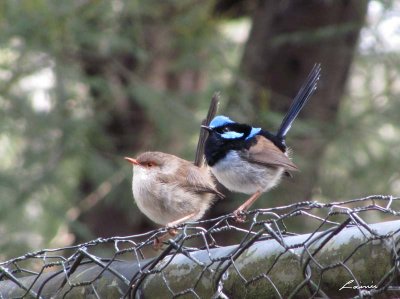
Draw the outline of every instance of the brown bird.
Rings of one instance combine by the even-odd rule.
[[[160,152],[145,152],[135,159],[127,157],[125,159],[133,164],[133,172],[132,189],[134,198],[141,212],[157,224],[173,227],[189,220],[194,221],[200,219],[212,203],[215,197],[223,198],[224,197],[216,188],[212,177],[207,167],[198,167],[190,162],[173,155]]]

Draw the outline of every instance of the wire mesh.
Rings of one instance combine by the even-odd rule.
[[[165,240],[161,250],[156,251],[153,247],[171,231],[164,228],[138,235],[97,239],[86,243],[62,248],[46,249],[26,254],[0,263],[0,298],[350,298],[400,298],[399,265],[400,197],[376,195],[367,197],[338,202],[324,203],[307,201],[279,207],[253,210],[245,213],[246,219],[245,223],[237,223],[232,213],[218,218],[186,223],[176,228],[178,234]]]

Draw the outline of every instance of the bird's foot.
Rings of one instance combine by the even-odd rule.
[[[173,228],[168,228],[168,234],[172,237],[174,237],[178,234],[178,230]]]
[[[235,221],[239,223],[244,223],[246,219],[246,215],[244,214],[242,209],[236,209],[233,213]]]
[[[243,213],[248,210],[251,206],[261,195],[262,194],[261,191],[257,191],[247,200],[233,212],[236,222],[243,223],[246,219],[246,215]]]
[[[153,242],[153,249],[157,251],[161,249],[164,244],[164,241],[167,241],[170,237],[174,237],[178,234],[178,230],[173,228],[168,228],[168,225],[167,228],[168,232],[158,237],[155,237],[154,241]]]
[[[160,240],[162,236],[159,238],[160,237],[155,237],[154,241],[153,242],[153,249],[156,251],[162,250],[161,249],[164,244],[162,241],[163,240]]]

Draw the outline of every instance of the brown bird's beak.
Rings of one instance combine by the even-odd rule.
[[[125,157],[124,159],[131,163],[135,165],[140,165],[140,163],[135,159],[129,157]]]
[[[201,128],[202,128],[208,131],[209,132],[210,132],[214,129],[208,126],[202,125],[201,124]]]

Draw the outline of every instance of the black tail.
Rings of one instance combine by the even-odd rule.
[[[306,81],[301,88],[294,99],[288,111],[283,120],[276,136],[279,140],[284,141],[285,137],[287,133],[290,129],[293,122],[308,100],[317,88],[317,83],[320,77],[321,65],[316,63],[308,76]]]
[[[209,133],[208,131],[201,128],[200,131],[196,152],[194,163],[195,166],[201,167],[203,166],[204,158],[205,143]],[[207,118],[202,121],[202,125],[209,126],[211,121],[216,115],[218,109],[219,101],[219,94],[217,91],[212,97],[208,112],[206,117]]]

